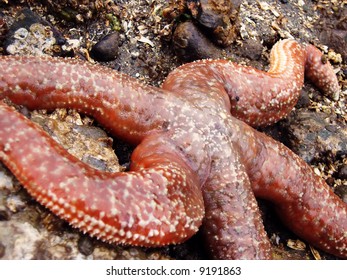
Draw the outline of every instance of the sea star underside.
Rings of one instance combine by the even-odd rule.
[[[73,108],[92,116],[112,134],[137,146],[132,155],[130,171],[115,173],[97,171],[70,155],[35,125],[3,102],[0,103],[0,158],[35,199],[72,225],[107,242],[146,246],[155,246],[183,242],[196,233],[201,225],[209,253],[215,259],[267,259],[272,257],[271,246],[264,229],[255,196],[271,201],[283,222],[295,233],[311,244],[342,258],[347,258],[347,206],[307,164],[286,147],[249,126],[262,126],[275,122],[289,113],[297,101],[305,74],[325,93],[335,98],[339,88],[336,77],[330,64],[322,62],[321,53],[311,45],[304,46],[293,40],[283,40],[276,44],[271,53],[270,70],[265,72],[223,60],[203,60],[184,65],[171,72],[161,88],[144,85],[130,77],[107,68],[71,59],[1,56],[0,96],[32,109]]]

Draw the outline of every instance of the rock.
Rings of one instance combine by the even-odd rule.
[[[1,209],[0,207],[0,221],[8,221],[10,218],[10,216],[7,210],[5,209]]]
[[[103,61],[105,62],[110,61],[115,59],[118,53],[120,36],[119,38],[119,32],[114,32],[105,36],[97,43],[93,46],[90,53],[92,57],[93,58],[98,61]]]
[[[347,59],[347,14],[346,3],[341,3],[332,1],[330,2],[327,1],[320,9],[322,16],[321,15],[322,20],[318,20],[316,25],[319,32],[319,38],[322,43],[325,44],[335,51],[341,54],[346,63]]]
[[[88,236],[81,236],[78,241],[78,248],[81,253],[86,256],[90,255],[93,253],[95,246],[94,246],[92,238],[91,238]]]
[[[228,0],[186,0],[188,8],[192,16],[201,27],[204,33],[205,33],[217,44],[224,47],[229,46],[234,40],[236,36],[235,27],[232,23],[232,18],[233,8],[232,1]]]
[[[217,47],[199,30],[197,26],[190,21],[186,21],[178,25],[174,32],[172,41],[175,52],[179,58],[181,60],[185,62],[208,58],[218,58],[221,54],[221,50]]]
[[[179,1],[170,1],[169,5],[163,12],[164,16],[172,20],[179,18],[181,19],[173,33],[173,39],[176,52],[177,50],[183,61],[190,61],[202,58],[214,58],[220,56],[220,50],[210,42],[212,42],[221,47],[227,47],[236,39],[236,26],[234,23],[240,3],[233,4],[233,1],[199,0],[181,0]]]
[[[76,157],[97,169],[112,172],[118,172],[122,170],[117,158],[113,151],[113,141],[104,131],[97,127],[91,126],[92,120],[87,117],[83,118],[75,111],[71,110],[60,109],[53,112],[53,114],[46,116],[38,113],[34,111],[31,115],[31,120],[39,124],[59,143],[70,153]]]
[[[282,127],[285,132],[283,133],[286,137],[285,142],[292,150],[307,162],[311,163],[317,160],[321,160],[322,157],[328,156],[330,162],[335,158],[347,155],[347,126],[344,124],[335,123],[331,124],[326,120],[329,119],[329,115],[321,112],[314,112],[300,109],[293,112],[285,121],[281,122]]]
[[[4,44],[4,48],[8,54],[16,55],[52,55],[58,50],[54,47],[65,42],[65,40],[55,28],[36,14],[26,7],[17,14],[16,19],[7,32]]]
[[[347,30],[331,29],[327,29],[323,31],[322,31],[320,35],[320,40],[325,44],[336,51],[336,52],[340,53],[344,60],[346,61],[347,59]]]

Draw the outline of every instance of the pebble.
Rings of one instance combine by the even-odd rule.
[[[343,180],[347,180],[347,164],[342,166],[341,167],[338,172],[337,177]]]
[[[6,221],[10,220],[10,216],[9,212],[5,209],[0,209],[0,222],[2,221]]]
[[[102,61],[105,62],[114,60],[117,57],[118,53],[120,37],[118,32],[114,32],[105,36],[97,43],[93,46],[90,53],[92,57],[93,58],[98,61]]]
[[[79,252],[86,256],[88,256],[92,254],[94,250],[95,246],[94,246],[93,242],[89,236],[84,236],[84,235],[80,237],[78,241],[78,248]]]
[[[25,208],[25,203],[20,196],[21,195],[9,195],[6,199],[6,205],[7,209],[14,213],[18,212]]]

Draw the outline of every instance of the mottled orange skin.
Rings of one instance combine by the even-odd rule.
[[[72,60],[26,57],[1,57],[0,96],[32,109],[65,107],[73,108],[91,115],[112,133],[138,146],[133,153],[130,172],[108,173],[95,170],[77,160],[60,147],[36,126],[2,102],[0,104],[0,157],[34,198],[74,226],[105,241],[146,246],[157,246],[181,242],[192,236],[201,225],[211,257],[222,259],[271,259],[271,246],[264,229],[255,197],[271,200],[282,219],[293,231],[313,245],[342,258],[347,258],[347,207],[311,169],[307,164],[281,144],[250,127],[246,122],[254,126],[273,123],[287,114],[295,104],[303,84],[304,72],[328,94],[338,91],[338,83],[330,64],[319,63],[320,52],[304,47],[292,40],[284,40],[275,45],[271,55],[270,71],[265,72],[221,60],[206,60],[184,65],[173,71],[160,88],[143,85],[131,78],[109,69]],[[330,81],[322,83],[321,78]]]

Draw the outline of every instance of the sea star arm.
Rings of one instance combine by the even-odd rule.
[[[315,46],[311,45],[306,45],[306,50],[305,77],[307,78],[319,88],[325,95],[334,100],[338,100],[340,91],[339,85],[334,71],[332,67],[325,57]]]
[[[347,258],[347,204],[342,201],[331,189],[322,178],[315,174],[308,164],[282,144],[265,135],[254,130],[243,123],[239,123],[240,129],[249,137],[240,137],[238,141],[251,182],[254,193],[256,197],[271,201],[275,207],[282,221],[295,233],[311,244],[325,251],[343,258]]]
[[[171,72],[163,84],[163,88],[191,96],[194,90],[199,93],[210,95],[209,91],[212,87],[214,93],[213,98],[219,98],[223,95],[229,96],[230,102],[228,106],[232,115],[254,127],[266,126],[277,122],[289,113],[297,103],[304,81],[304,74],[325,94],[336,99],[340,90],[337,78],[329,62],[322,63],[322,54],[318,49],[311,45],[304,46],[293,40],[289,39],[277,42],[271,51],[270,58],[270,67],[268,71],[263,71],[247,66],[240,65],[226,60],[201,60],[185,64]]]
[[[250,181],[243,164],[238,150],[235,145],[231,145],[222,151],[230,151],[231,157],[225,158],[219,158],[214,161],[211,167],[211,173],[203,188],[206,215],[203,223],[202,230],[211,256],[216,259],[272,259],[271,246],[263,225],[256,200],[252,191]]]
[[[204,213],[204,207],[198,178],[173,150],[167,143],[159,142],[157,137],[147,138],[138,146],[133,158],[134,166],[130,172],[109,173],[96,170],[81,162],[64,150],[41,129],[1,101],[0,106],[0,158],[16,176],[34,198],[57,215],[65,219],[74,226],[105,241],[146,246],[156,246],[181,242],[190,237],[199,229]]]
[[[164,94],[161,89],[144,85],[129,76],[105,67],[98,66],[75,59],[61,59],[46,57],[1,56],[0,60],[2,68],[0,79],[0,98],[9,98],[13,103],[23,105],[30,109],[44,109],[67,108],[74,109],[92,116],[111,133],[135,145],[139,144],[143,137],[156,130],[161,130],[168,124],[162,112],[167,106],[167,100],[171,97],[166,93],[165,99],[160,96]]]
[[[271,53],[271,63],[269,71],[265,72],[221,60],[203,60],[184,65],[170,73],[163,85],[164,89],[190,96],[197,100],[199,95],[216,100],[235,116],[254,126],[266,125],[275,122],[290,112],[296,102],[302,86],[305,72],[321,91],[332,97],[336,96],[339,91],[339,86],[334,71],[329,63],[323,63],[322,53],[314,47],[309,45],[305,47],[292,40],[283,40],[275,45]],[[230,129],[233,140],[240,148],[241,154],[245,159],[246,172],[249,176],[253,190],[256,196],[270,200],[276,205],[279,213],[286,224],[295,232],[306,240],[328,252],[346,258],[347,254],[346,225],[346,205],[329,188],[323,180],[318,178],[306,164],[286,148],[235,119],[231,118]],[[211,208],[215,208],[211,216],[218,211],[218,206],[223,213],[228,212],[227,208],[223,205],[216,206],[216,200],[226,200],[219,192],[205,193],[203,188],[206,208],[206,216],[208,216]],[[209,242],[218,248],[218,242],[223,245],[225,235],[222,229],[227,228],[221,224],[220,231],[216,229]],[[222,217],[212,217],[210,221],[220,221]],[[231,250],[229,256],[233,254],[237,255],[237,250]],[[242,231],[247,233],[247,226]],[[319,195],[323,193],[324,199]],[[220,168],[224,171],[229,169]]]

